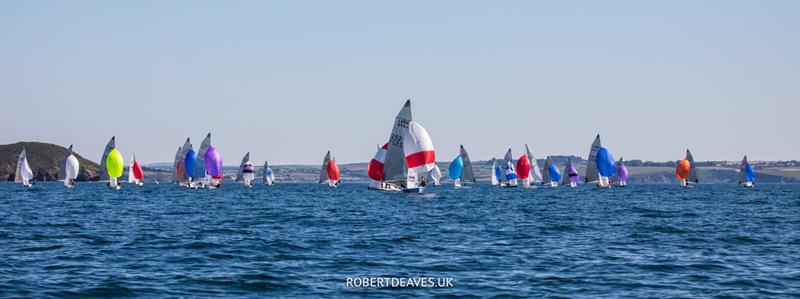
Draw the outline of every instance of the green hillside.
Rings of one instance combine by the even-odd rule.
[[[61,161],[66,151],[64,147],[52,144],[37,142],[18,142],[13,144],[0,145],[0,180],[14,180],[15,170],[18,157],[24,146],[27,152],[27,158],[37,181],[45,181],[57,180]],[[84,158],[75,152],[74,155],[78,158],[80,165],[80,169],[77,181],[98,180],[98,164]]]

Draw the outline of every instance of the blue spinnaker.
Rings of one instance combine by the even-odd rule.
[[[503,175],[503,173],[500,167],[498,166],[496,166],[495,169],[495,175],[498,181],[502,181]]]
[[[561,176],[562,177],[560,172],[555,164],[556,163],[552,163],[549,168],[550,172],[550,177],[551,181],[555,182],[559,182],[561,180]]]
[[[463,162],[461,156],[459,155],[451,162],[448,168],[448,175],[450,179],[455,180],[461,178],[463,170]]]
[[[609,177],[613,176],[616,170],[615,161],[613,157],[609,151],[605,148],[601,147],[597,153],[596,162],[597,167],[599,172],[601,176]]]
[[[196,154],[193,149],[190,149],[187,153],[184,159],[184,164],[186,171],[187,175],[190,176],[192,175],[192,170],[194,167],[196,159]]]
[[[755,179],[755,174],[754,170],[750,164],[747,164],[745,167],[745,181],[748,182],[753,182]]]
[[[513,165],[511,161],[508,161],[506,167],[506,179],[509,180],[516,180],[518,177],[515,170]]]

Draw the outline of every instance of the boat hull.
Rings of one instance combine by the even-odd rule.
[[[418,194],[420,193],[424,193],[425,189],[425,187],[417,187],[415,188],[406,188],[402,189],[402,192],[405,193],[410,193],[414,194],[414,193]]]

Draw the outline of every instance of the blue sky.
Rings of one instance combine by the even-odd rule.
[[[606,146],[618,157],[663,160],[679,160],[688,146],[697,160],[736,160],[746,153],[751,160],[800,159],[800,1],[722,2],[665,1],[661,2],[380,2],[44,2],[1,1],[0,6],[0,143],[43,141],[66,145],[74,143],[76,151],[96,161],[110,135],[117,134],[117,145],[126,158],[134,152],[143,163],[171,161],[176,149],[188,135],[196,143],[210,130],[227,164],[236,164],[247,150],[256,163],[320,163],[326,151],[331,150],[340,163],[368,161],[388,136],[395,115],[406,98],[412,98],[414,118],[427,128],[437,148],[437,160],[448,161],[458,153],[458,144],[465,144],[474,160],[500,156],[511,146],[517,157],[527,141],[539,158],[553,153],[586,156],[594,135],[600,133]]]

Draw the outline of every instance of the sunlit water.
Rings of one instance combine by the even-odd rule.
[[[483,185],[466,190],[453,190],[451,186],[431,188],[432,195],[425,197],[367,191],[365,185],[346,184],[335,190],[311,184],[258,185],[250,190],[230,183],[219,190],[183,190],[167,183],[112,191],[97,183],[82,183],[73,191],[52,183],[41,183],[32,191],[5,182],[0,185],[0,297],[50,297],[134,296],[147,297],[334,297],[344,295],[395,296],[556,296],[581,297],[634,296],[673,297],[725,295],[755,297],[790,297],[800,295],[800,185],[760,185],[751,191],[728,185],[701,185],[685,191],[674,185],[636,185],[608,190],[578,189],[498,189]],[[454,277],[453,288],[348,288],[346,277],[373,277]]]

